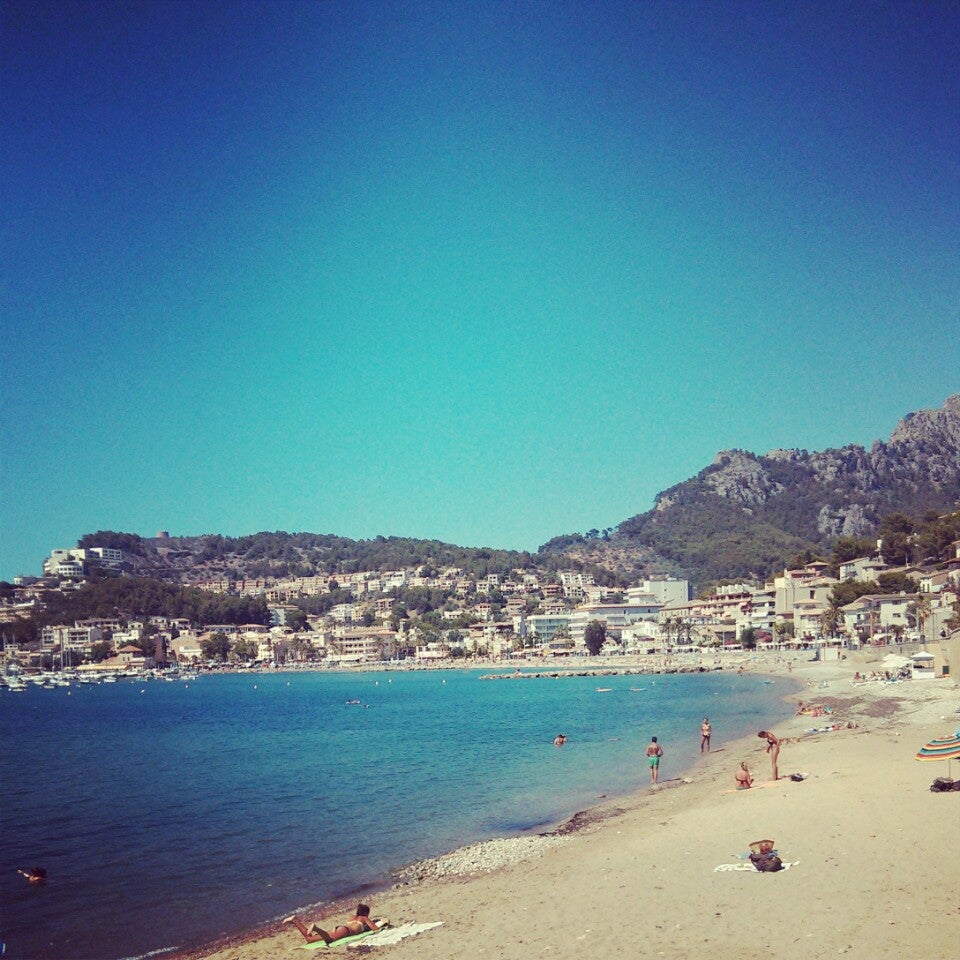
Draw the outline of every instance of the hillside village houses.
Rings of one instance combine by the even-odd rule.
[[[250,654],[250,660],[275,662],[318,660],[334,665],[349,665],[407,657],[426,662],[480,654],[496,659],[528,654],[557,657],[585,653],[585,628],[595,620],[606,626],[606,653],[658,652],[685,646],[736,646],[746,630],[753,630],[759,646],[799,646],[821,641],[850,645],[924,637],[929,641],[944,635],[960,585],[960,542],[954,560],[936,571],[907,569],[920,585],[917,594],[867,594],[835,611],[830,607],[834,586],[844,579],[870,580],[888,570],[880,559],[864,557],[841,564],[836,580],[822,561],[787,570],[763,583],[737,582],[721,584],[708,594],[691,600],[687,581],[669,577],[648,578],[623,590],[598,585],[588,573],[561,570],[552,580],[521,569],[508,577],[491,574],[474,580],[455,567],[428,573],[421,570],[372,571],[282,579],[210,580],[193,585],[205,590],[263,597],[271,614],[271,625],[193,624],[187,620],[156,617],[126,623],[115,617],[44,627],[35,659],[55,656],[58,663],[78,663],[106,642],[114,653],[99,665],[108,669],[153,668],[152,659],[141,650],[146,631],[178,663],[202,661],[204,641],[220,632]],[[122,551],[90,548],[83,550],[53,550],[44,564],[46,589],[76,588],[76,568],[122,566]],[[433,627],[413,618],[395,617],[396,591],[406,588],[439,588],[450,593]],[[37,584],[23,582],[0,609],[0,625],[31,609],[38,597]],[[291,628],[305,619],[296,601],[329,593],[334,589],[349,592],[350,601],[333,604],[324,616],[307,616],[302,629]]]

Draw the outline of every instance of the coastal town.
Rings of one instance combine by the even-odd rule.
[[[246,668],[307,666],[345,669],[388,662],[424,666],[535,659],[538,663],[599,654],[610,657],[754,650],[814,649],[818,658],[865,646],[893,646],[919,653],[917,676],[941,676],[960,661],[958,619],[960,592],[960,540],[935,564],[891,566],[884,561],[881,542],[875,553],[835,564],[814,560],[760,582],[721,582],[693,599],[687,580],[664,576],[647,578],[625,587],[598,584],[593,575],[576,569],[544,573],[522,569],[474,578],[457,567],[364,571],[312,577],[202,580],[191,585],[208,593],[260,601],[265,615],[262,623],[199,623],[187,617],[147,615],[138,610],[117,610],[115,614],[44,625],[28,640],[10,628],[37,614],[53,597],[77,591],[92,577],[124,576],[125,551],[103,547],[54,549],[44,562],[44,577],[18,577],[3,590],[0,611],[4,674],[75,671],[95,675],[232,665]]]

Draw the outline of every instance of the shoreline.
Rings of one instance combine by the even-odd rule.
[[[594,828],[629,811],[663,793],[690,785],[700,769],[709,763],[710,758],[737,744],[752,744],[749,735],[703,754],[670,778],[660,781],[656,789],[646,785],[619,794],[601,795],[596,802],[554,821],[532,825],[512,835],[468,843],[438,855],[390,867],[385,882],[364,884],[332,899],[296,908],[297,915],[323,918],[351,914],[358,899],[365,899],[493,874],[499,870],[535,859],[540,852],[527,850],[527,855],[518,854],[517,845],[505,856],[490,857],[489,850],[521,841],[563,838]],[[786,659],[777,656],[775,664],[759,662],[747,652],[726,652],[727,662],[712,666],[651,664],[651,658],[638,657],[636,663],[614,667],[605,663],[582,667],[564,667],[481,676],[477,679],[533,679],[567,677],[713,673],[745,673],[790,682],[795,691],[778,698],[784,702],[793,701],[804,686],[804,679],[786,668]],[[149,954],[167,960],[223,960],[234,957],[237,949],[261,944],[291,933],[292,927],[272,919],[217,938],[194,947],[162,949]],[[492,666],[451,665],[447,668],[472,672]],[[369,672],[352,668],[336,672]],[[455,864],[475,864],[469,870]],[[417,666],[416,670],[436,668]],[[554,844],[544,843],[542,850]],[[514,670],[512,665],[500,669]]]
[[[488,871],[452,872],[404,885],[364,891],[375,916],[389,916],[394,923],[444,921],[443,927],[391,947],[394,956],[433,960],[484,953],[507,960],[540,955],[560,959],[621,954],[623,917],[641,903],[649,954],[686,958],[706,948],[719,957],[801,956],[805,958],[898,956],[906,958],[948,955],[960,940],[960,830],[946,828],[958,818],[953,794],[930,794],[929,782],[947,772],[943,765],[914,763],[912,754],[928,739],[960,727],[960,696],[951,680],[851,686],[855,662],[795,664],[791,674],[783,664],[753,664],[750,672],[807,683],[807,690],[783,698],[816,699],[833,708],[832,721],[854,724],[829,733],[806,733],[818,721],[798,715],[773,725],[785,743],[780,756],[781,778],[798,771],[810,774],[804,782],[772,781],[763,744],[750,737],[734,742],[719,741],[673,784],[604,800],[555,826],[572,825],[559,842],[529,859],[509,860]],[[193,949],[164,954],[170,960],[278,960],[303,943],[292,928],[273,922]],[[785,861],[799,861],[795,868],[778,874],[714,873],[715,866],[733,862],[752,841],[764,837],[774,838]],[[749,761],[756,788],[738,793],[732,789],[732,773],[742,758]],[[337,901],[305,913],[310,919],[351,912],[352,901]],[[779,905],[772,915],[766,910],[771,896]]]

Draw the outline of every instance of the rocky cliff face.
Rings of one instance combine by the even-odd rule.
[[[960,394],[951,396],[940,409],[915,412],[902,419],[886,442],[876,441],[869,450],[855,444],[811,454],[806,450],[776,449],[760,456],[743,450],[722,450],[711,464],[694,477],[660,494],[653,510],[622,523],[616,537],[655,549],[660,555],[675,562],[711,565],[719,549],[736,556],[740,570],[731,569],[729,575],[750,572],[781,550],[823,547],[838,536],[870,537],[884,514],[896,511],[912,513],[953,508],[960,499]],[[691,557],[690,541],[699,541],[698,548]]]
[[[869,452],[857,444],[811,454],[800,450],[775,450],[761,456],[741,451],[722,451],[699,478],[709,491],[752,512],[801,486],[819,486],[825,501],[817,513],[816,529],[795,532],[813,536],[862,535],[870,531],[894,498],[907,503],[918,498],[951,504],[960,496],[960,394],[950,397],[941,409],[912,412],[896,426],[888,442],[875,441]],[[675,502],[675,495],[658,500],[657,509],[664,510]]]

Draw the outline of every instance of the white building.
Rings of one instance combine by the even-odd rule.
[[[93,644],[99,642],[103,639],[103,632],[98,627],[83,627],[60,625],[44,627],[41,634],[41,652],[67,651],[88,652]]]
[[[774,579],[775,603],[775,614],[780,617],[792,616],[796,604],[801,601],[815,601],[822,605],[826,605],[837,581],[817,574],[807,575],[805,571],[796,571],[786,570],[783,575]]]
[[[590,622],[598,621],[604,624],[608,630],[618,632],[641,621],[656,625],[662,605],[658,602],[641,603],[593,604],[579,606],[570,615],[570,636],[577,646],[583,645],[586,627]]]
[[[642,594],[654,596],[661,606],[676,603],[684,603],[690,599],[689,581],[681,579],[665,577],[645,580],[640,582],[639,586],[628,588],[626,595],[628,600],[633,600],[632,593],[636,591]]]
[[[552,614],[537,614],[531,615],[526,618],[527,629],[529,634],[540,642],[548,642],[561,630],[569,633],[572,613],[554,613]]]
[[[863,640],[869,640],[880,634],[888,634],[895,628],[902,628],[903,634],[916,633],[916,619],[909,609],[916,599],[917,595],[900,594],[896,595],[865,595],[841,608],[844,627],[849,634],[858,636]]]
[[[863,557],[840,563],[839,568],[839,580],[853,579],[862,580],[876,580],[879,573],[884,572],[887,568],[886,564],[881,561],[868,557]]]

